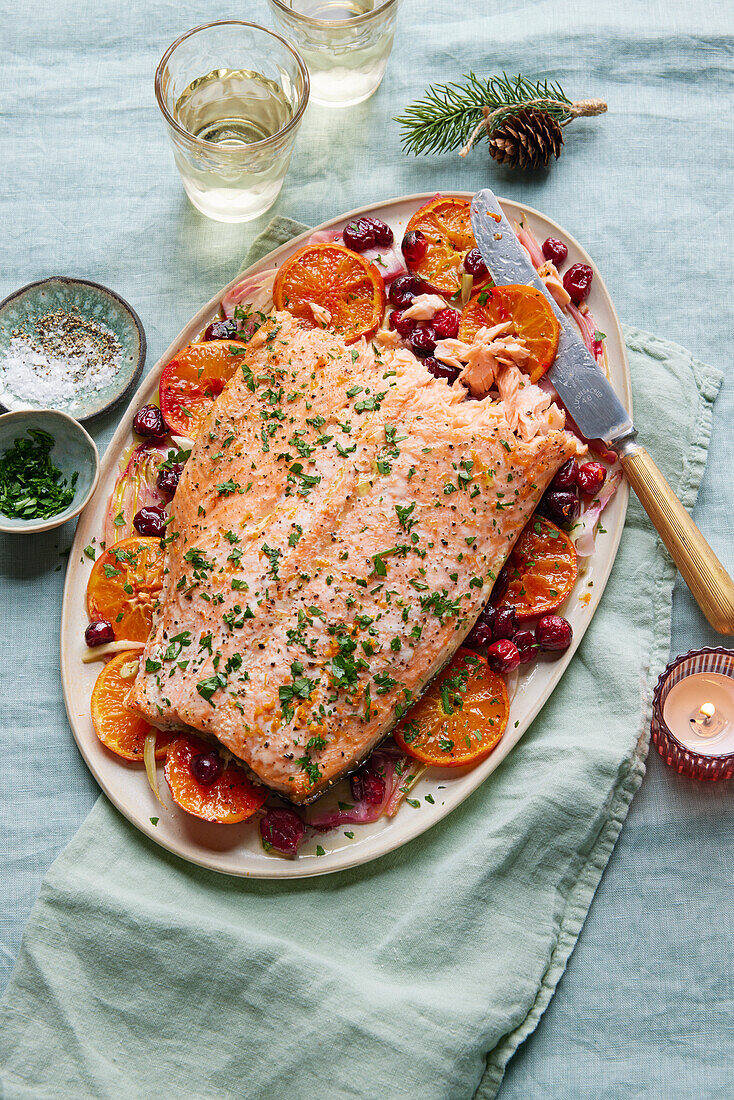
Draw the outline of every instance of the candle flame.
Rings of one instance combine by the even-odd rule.
[[[701,705],[699,712],[707,723],[709,721],[714,717],[716,710],[714,704],[707,702]]]

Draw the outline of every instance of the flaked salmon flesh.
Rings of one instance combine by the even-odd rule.
[[[436,380],[410,352],[364,344],[347,347],[337,335],[303,326],[286,313],[277,313],[256,333],[198,436],[174,499],[168,531],[163,592],[129,702],[157,727],[194,729],[214,736],[268,786],[296,804],[308,803],[365,759],[457,649],[486,602],[503,563],[558,467],[580,449],[576,438],[563,430],[563,414],[529,381],[519,411],[496,400],[467,400],[465,387]]]

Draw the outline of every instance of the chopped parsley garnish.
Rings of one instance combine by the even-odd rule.
[[[218,689],[226,687],[226,677],[221,673],[215,673],[215,674],[201,681],[197,685],[197,691],[199,695],[207,701],[211,703],[211,698]]]
[[[269,571],[274,577],[278,577],[278,563],[283,551],[278,548],[271,548],[266,543],[261,546],[262,552],[266,555],[270,563]]]
[[[51,517],[63,511],[73,501],[78,473],[73,473],[69,482],[51,460],[50,455],[55,443],[54,436],[40,429],[29,428],[26,434],[32,438],[18,437],[13,441],[13,445],[0,456],[0,512],[6,516],[23,519],[39,519]]]
[[[415,500],[410,505],[406,506],[395,505],[395,509],[400,525],[404,530],[409,531],[417,520],[411,518],[416,506]]]
[[[473,670],[471,666],[479,663],[471,658],[467,658],[465,664],[454,673],[445,677],[440,686],[441,703],[443,712],[448,716],[463,708],[463,696],[466,692],[469,678]],[[443,751],[451,751],[454,742],[450,742],[451,748],[447,750],[441,746]]]
[[[231,495],[238,491],[239,487],[237,483],[231,478],[228,481],[221,483],[216,486],[219,495],[223,495],[226,496]]]
[[[373,555],[372,559],[374,567],[374,572],[379,576],[383,577],[387,575],[387,568],[383,559],[396,553],[398,548],[396,546]]]

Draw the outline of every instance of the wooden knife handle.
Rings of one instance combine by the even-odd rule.
[[[734,583],[646,450],[636,444],[620,454],[620,460],[627,477],[689,588],[708,621],[719,633],[730,635],[734,633]]]

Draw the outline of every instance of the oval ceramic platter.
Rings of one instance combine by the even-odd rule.
[[[349,827],[352,839],[341,828],[309,838],[293,861],[264,853],[255,821],[231,825],[208,824],[180,810],[172,802],[159,764],[159,785],[165,809],[155,800],[141,763],[129,765],[106,750],[95,735],[90,716],[90,697],[101,663],[84,664],[85,592],[92,563],[82,549],[103,531],[105,513],[122,454],[132,441],[132,419],[139,405],[156,399],[160,372],[180,348],[193,341],[218,313],[224,289],[191,320],[145,379],[128,408],[103,458],[98,488],[79,521],[66,578],[61,630],[61,667],[66,708],[77,744],[90,770],[114,805],[138,828],[158,844],[189,861],[222,873],[260,878],[298,878],[338,871],[368,862],[404,844],[441,821],[487,779],[520,740],[564,673],[596,610],[614,561],[626,514],[628,489],[624,482],[604,513],[604,533],[598,537],[596,549],[562,610],[573,626],[574,645],[558,661],[538,663],[521,672],[505,734],[496,749],[473,769],[428,769],[410,792],[419,809],[403,802],[394,817]],[[631,410],[630,377],[622,331],[609,294],[590,257],[565,230],[532,208],[502,199],[502,206],[510,220],[524,220],[542,242],[547,236],[560,237],[569,247],[568,263],[585,262],[593,265],[596,275],[588,305],[605,334],[611,381],[626,407]],[[372,214],[391,224],[398,242],[410,217],[432,194],[417,194],[348,212],[316,228],[340,229],[357,215]],[[269,254],[249,270],[255,272],[279,264],[309,238],[311,230]]]

